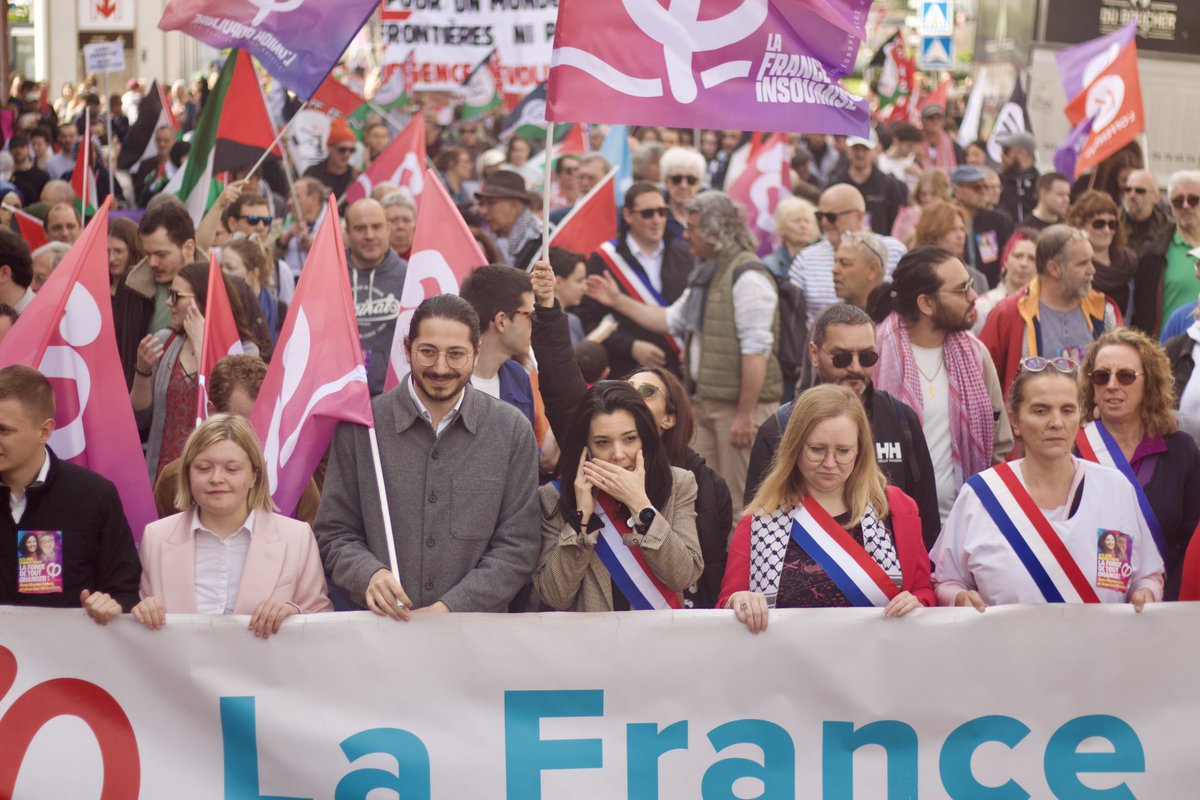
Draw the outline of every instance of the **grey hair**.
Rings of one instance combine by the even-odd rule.
[[[1200,185],[1200,171],[1194,170],[1182,170],[1174,173],[1170,176],[1168,184],[1168,198],[1172,195],[1176,186],[1182,183],[1190,183]]]
[[[0,180],[9,180],[13,172],[15,165],[12,155],[6,150],[0,150]]]
[[[879,236],[869,231],[848,231],[841,234],[840,243],[855,245],[867,251],[876,258],[880,267],[881,280],[886,278],[887,253],[885,245]]]
[[[1087,241],[1087,234],[1080,229],[1066,224],[1057,224],[1046,227],[1039,235],[1036,248],[1036,271],[1038,275],[1045,275],[1048,263],[1058,259],[1069,242],[1076,239]]]
[[[671,147],[663,153],[660,163],[662,177],[666,179],[674,175],[693,175],[702,180],[704,179],[706,171],[706,162],[702,154],[697,150],[687,147]]]
[[[385,210],[389,207],[394,206],[404,207],[416,212],[416,205],[408,192],[404,188],[389,193],[379,200],[380,204]]]
[[[820,231],[816,216],[816,207],[809,201],[803,198],[795,196],[786,196],[778,202],[773,215],[776,232],[781,228],[785,220],[792,214],[797,214],[802,217],[812,232]]]
[[[31,254],[31,260],[39,258],[48,253],[53,253],[54,257],[52,267],[57,265],[70,250],[70,245],[59,241],[53,241],[43,245],[34,250]]]
[[[603,174],[607,174],[612,168],[611,162],[602,153],[595,152],[585,154],[580,157],[580,165],[596,162],[602,163],[602,170]]]
[[[727,194],[719,191],[710,191],[699,194],[685,205],[684,210],[687,214],[696,213],[699,217],[699,232],[707,242],[711,243],[717,253],[733,250],[743,250],[756,251],[758,243],[747,227],[742,210]]]
[[[646,142],[637,146],[633,151],[631,157],[631,168],[634,180],[643,180],[646,168],[655,162],[661,162],[665,149],[660,142]]]
[[[811,335],[811,339],[816,346],[820,347],[824,344],[828,328],[833,325],[857,326],[862,325],[871,325],[874,331],[874,323],[868,313],[857,306],[845,303],[836,303],[827,307],[817,318],[814,323]]]

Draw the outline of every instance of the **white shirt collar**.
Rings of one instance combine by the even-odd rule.
[[[647,258],[657,258],[662,255],[665,249],[665,239],[659,241],[655,249],[651,252],[644,251],[632,236],[628,236],[627,239],[631,250],[635,256],[643,256]]]
[[[409,393],[420,416],[432,426],[432,416],[416,391],[411,373],[406,379]],[[435,435],[440,435],[459,414],[468,388],[464,386],[453,408],[443,417],[438,426]]]
[[[199,513],[199,508],[195,507],[193,513],[191,529],[194,535],[198,531],[202,531],[212,533],[212,531],[201,523]],[[255,522],[256,510],[251,510],[245,521],[235,534],[244,530],[247,534],[252,536]]]

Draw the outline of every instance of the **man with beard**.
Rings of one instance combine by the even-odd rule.
[[[808,349],[813,369],[820,383],[842,385],[854,391],[861,399],[868,415],[875,444],[875,456],[889,483],[907,493],[917,501],[922,522],[923,538],[927,548],[932,546],[940,529],[937,496],[931,459],[919,419],[913,409],[888,393],[875,388],[872,381],[879,356],[876,348],[874,324],[864,310],[848,304],[840,303],[829,307],[816,319]],[[770,467],[789,419],[793,404],[789,402],[780,407],[758,430],[751,452],[744,501],[748,505]]]
[[[1000,372],[1001,381],[1005,392],[1017,372],[1022,359],[1032,356],[1050,358],[1065,356],[1080,364],[1086,347],[1102,333],[1122,324],[1121,314],[1114,300],[1091,287],[1095,272],[1092,246],[1083,231],[1067,225],[1052,225],[1041,233],[1035,254],[1037,274],[1027,287],[1006,298],[990,312],[980,334]]]
[[[540,510],[537,498],[537,457],[532,428],[520,411],[471,387],[470,378],[480,351],[479,317],[467,301],[445,293],[423,301],[413,315],[403,346],[412,371],[398,387],[373,399],[373,411],[400,575],[392,574],[368,431],[363,426],[340,423],[334,438],[321,503],[314,528],[326,572],[353,604],[394,619],[408,619],[410,612],[502,612],[531,576],[540,551]]]
[[[919,417],[931,458],[941,521],[945,521],[964,480],[1004,460],[1010,451],[1013,439],[996,370],[988,351],[970,332],[976,320],[976,295],[970,274],[960,259],[937,247],[921,247],[908,252],[898,263],[891,282],[877,293],[871,315],[877,322],[876,341],[880,359],[873,383],[913,408]]]
[[[1127,176],[1123,191],[1123,198],[1118,219],[1126,231],[1128,246],[1140,257],[1150,245],[1166,235],[1173,227],[1173,221],[1161,201],[1161,195],[1157,180],[1149,170],[1139,169],[1132,172]]]
[[[1036,189],[1039,173],[1035,165],[1036,142],[1032,134],[1024,131],[1015,131],[999,138],[1002,149],[1001,172],[1000,178],[1002,186],[999,209],[1007,214],[1018,227],[1032,212],[1038,201]]]

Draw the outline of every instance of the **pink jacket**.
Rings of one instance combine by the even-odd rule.
[[[256,516],[234,614],[251,615],[264,600],[271,599],[294,603],[304,613],[331,611],[323,569],[314,535],[309,524],[259,509]],[[195,590],[195,551],[191,524],[193,511],[185,511],[147,525],[139,552],[143,568],[140,589],[141,597],[155,596],[163,601],[167,613],[197,613]]]

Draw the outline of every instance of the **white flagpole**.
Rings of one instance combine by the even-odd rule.
[[[541,260],[548,262],[549,258],[550,221],[549,217],[551,201],[550,191],[551,187],[553,134],[555,126],[554,122],[548,122],[546,130],[543,193],[543,230],[541,254]],[[533,271],[533,263],[524,266],[529,273]]]
[[[375,428],[371,426],[368,431],[374,470],[376,479],[391,570],[398,584],[403,586],[397,557],[389,505],[383,474],[379,449]]]
[[[272,143],[264,152],[257,162],[247,172],[244,177],[249,178],[264,162],[273,149],[278,146],[289,128],[298,115],[307,108],[309,102],[307,99],[280,130]]]
[[[108,163],[106,165],[106,169],[108,173],[109,192],[109,196],[115,196],[114,178],[115,168],[115,162],[112,158],[113,140],[112,118],[114,110],[110,107],[106,116],[107,120]],[[106,70],[104,73],[104,90],[107,102],[111,104],[111,96],[109,90],[109,74]]]

